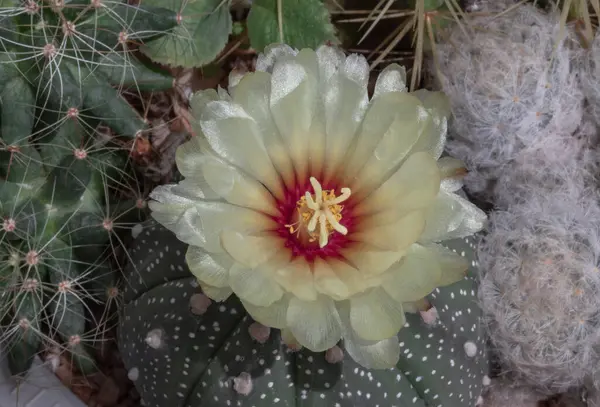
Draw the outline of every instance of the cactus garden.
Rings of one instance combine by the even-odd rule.
[[[400,407],[600,406],[600,262],[600,137],[600,3],[596,0],[0,0],[0,355],[11,391],[0,388],[0,404],[34,407],[52,404],[33,379],[40,371],[59,381],[80,405],[96,407],[209,407],[213,406]]]

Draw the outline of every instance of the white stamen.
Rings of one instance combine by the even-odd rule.
[[[326,201],[328,205],[335,205],[345,201],[349,198],[351,194],[351,190],[348,188],[342,188],[341,191],[342,194],[334,199],[329,201]]]
[[[319,243],[320,248],[322,248],[326,246],[328,242],[328,234],[326,226],[327,226],[326,221],[326,215],[322,213],[319,217],[320,230]]]
[[[315,195],[316,203],[320,206],[322,202],[322,188],[320,184],[317,180],[316,178],[312,177],[310,179],[311,186],[312,185],[315,192]]]
[[[346,227],[342,225],[335,219],[333,215],[329,209],[326,209],[325,212],[326,218],[327,220],[336,231],[344,235],[347,235],[348,231]]]

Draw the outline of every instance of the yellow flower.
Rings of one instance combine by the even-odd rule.
[[[190,246],[185,258],[206,294],[219,302],[235,292],[253,318],[267,326],[282,329],[282,336],[314,351],[325,351],[343,338],[346,350],[358,363],[371,368],[394,367],[400,352],[396,335],[405,322],[404,312],[418,309],[419,302],[435,288],[463,279],[467,266],[465,259],[434,242],[471,235],[482,228],[486,215],[457,194],[465,167],[457,160],[441,156],[446,138],[448,106],[442,94],[424,91],[407,93],[404,69],[395,64],[380,73],[371,100],[367,92],[369,72],[365,58],[355,55],[347,57],[338,49],[325,46],[315,51],[306,49],[299,52],[282,45],[270,47],[257,61],[257,71],[237,79],[231,76],[229,92],[209,90],[195,94],[191,102],[198,135],[177,150],[177,165],[185,179],[177,184],[158,187],[152,194],[152,216]]]

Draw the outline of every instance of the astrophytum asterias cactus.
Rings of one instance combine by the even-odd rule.
[[[424,91],[407,93],[404,69],[391,65],[380,74],[371,100],[367,90],[369,71],[365,58],[355,55],[347,57],[339,50],[329,46],[297,52],[286,46],[273,46],[258,58],[256,71],[231,84],[229,92],[209,90],[195,94],[192,100],[197,135],[177,151],[177,165],[185,179],[177,184],[161,186],[152,192],[151,215],[189,246],[185,259],[207,296],[220,302],[235,292],[252,318],[267,326],[282,329],[283,339],[317,352],[327,350],[343,338],[346,350],[357,362],[368,368],[394,367],[400,353],[396,334],[405,323],[404,311],[418,307],[420,301],[434,289],[463,279],[468,266],[464,258],[440,245],[438,241],[469,236],[482,228],[486,215],[458,194],[465,169],[460,161],[442,155],[446,136],[448,107],[443,94]]]

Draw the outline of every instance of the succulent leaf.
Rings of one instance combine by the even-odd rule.
[[[28,371],[32,364],[34,359],[38,352],[41,344],[40,325],[39,317],[41,310],[41,302],[40,304],[41,293],[37,292],[24,292],[17,295],[15,299],[15,318],[14,320],[17,324],[17,330],[15,335],[11,340],[8,350],[8,359],[9,369],[14,376],[22,376]]]
[[[33,126],[35,106],[35,100],[34,95],[29,85],[25,79],[19,75],[9,80],[4,82],[3,88],[0,92],[0,133],[4,144],[11,146],[21,146],[27,143],[27,140],[31,133]],[[0,61],[0,65],[5,63]]]
[[[281,3],[282,10],[278,10],[277,0],[255,0],[247,19],[248,31],[252,48],[261,51],[267,46],[273,43],[285,43],[297,49],[308,48],[315,48],[327,42],[336,43],[335,29],[330,20],[330,16],[323,2],[319,0],[288,0]],[[280,31],[279,14],[282,18]]]
[[[178,13],[179,25],[170,33],[157,39],[149,41],[140,47],[141,51],[153,60],[160,63],[188,68],[202,66],[212,61],[225,46],[232,29],[232,21],[229,9],[230,0],[198,0],[194,1],[176,0],[146,0],[145,5],[160,5],[168,8]]]

